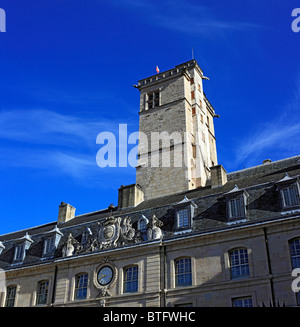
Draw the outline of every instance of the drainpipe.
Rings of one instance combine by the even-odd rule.
[[[57,276],[57,271],[58,269],[56,265],[55,267],[54,273],[53,284],[52,293],[51,297],[51,301],[50,306],[53,306],[55,301],[56,286]]]
[[[160,252],[160,307],[166,307],[166,294],[167,276],[167,271],[166,252],[166,246],[161,243]]]
[[[273,277],[271,264],[270,253],[269,248],[267,231],[266,227],[263,227],[264,236],[266,249],[267,256],[268,272],[268,276],[270,283],[271,297],[272,305],[274,308],[275,304],[274,288],[273,281]]]

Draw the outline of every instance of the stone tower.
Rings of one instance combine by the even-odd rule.
[[[136,183],[143,189],[145,200],[176,193],[208,185],[210,178],[210,167],[217,164],[216,144],[215,140],[213,119],[216,115],[214,109],[207,99],[203,91],[203,72],[195,60],[191,60],[169,70],[139,81],[137,87],[140,92],[140,113],[139,130],[140,134],[138,162],[136,169]]]

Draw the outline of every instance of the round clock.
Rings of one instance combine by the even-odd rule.
[[[113,271],[111,267],[109,266],[104,266],[98,271],[97,278],[98,283],[103,286],[107,285],[112,281],[113,277]]]

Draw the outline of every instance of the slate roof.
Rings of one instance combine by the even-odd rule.
[[[259,222],[286,217],[282,212],[279,193],[277,189],[276,183],[285,178],[286,174],[293,178],[300,178],[300,156],[294,157],[234,172],[228,174],[228,181],[224,186],[212,188],[210,186],[145,201],[133,208],[126,208],[119,211],[117,207],[98,211],[77,216],[66,222],[58,225],[59,229],[63,234],[53,258],[43,258],[43,250],[45,233],[51,231],[57,225],[57,221],[0,236],[0,241],[5,247],[0,257],[0,268],[7,269],[17,268],[22,266],[37,264],[53,260],[62,256],[62,247],[70,232],[79,242],[84,229],[89,228],[95,236],[99,229],[97,223],[111,215],[118,217],[130,216],[134,229],[137,229],[137,221],[143,215],[149,219],[155,214],[157,218],[163,222],[162,230],[164,235],[164,239],[178,237],[175,232],[174,205],[183,200],[185,196],[196,204],[195,212],[191,234],[195,234],[214,230],[234,228]],[[226,213],[226,199],[225,194],[233,190],[236,184],[240,190],[245,190],[249,196],[246,208],[247,212],[246,219],[232,223],[228,221]],[[21,265],[13,265],[13,259],[16,240],[23,237],[27,233],[34,242],[26,253],[26,257]],[[300,206],[299,209],[289,212],[289,216],[300,215]]]

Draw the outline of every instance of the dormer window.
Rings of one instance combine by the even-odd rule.
[[[183,200],[174,205],[175,213],[175,227],[177,231],[183,230],[187,230],[192,228],[192,223],[194,215],[194,209],[198,207],[197,206],[194,202],[190,200],[185,196]]]
[[[237,197],[229,200],[228,205],[229,216],[231,219],[234,218],[241,218],[245,216],[244,204],[244,200],[242,195],[241,195]]]
[[[17,240],[15,245],[14,262],[15,263],[20,263],[24,261],[26,254],[26,252],[30,247],[33,242],[33,241],[28,234],[27,232],[25,235],[25,236]]]
[[[90,228],[86,228],[84,232],[82,233],[81,244],[83,245],[87,244],[89,238],[92,234],[92,232]]]
[[[2,252],[5,248],[5,247],[1,241],[0,242],[0,255]]]
[[[61,236],[63,235],[57,227],[56,225],[55,228],[52,230],[46,233],[46,237],[44,241],[44,245],[43,256],[46,257],[53,256],[56,249],[60,240]]]
[[[286,176],[278,182],[277,183],[277,188],[280,193],[281,201],[282,208],[291,208],[300,205],[299,188],[299,183],[297,178],[293,178],[286,174]]]
[[[140,233],[142,240],[145,241],[147,240],[147,226],[149,222],[149,221],[143,214],[142,217],[139,219],[138,224],[138,230]]]
[[[246,205],[248,196],[249,196],[247,192],[244,190],[239,189],[237,185],[235,185],[234,189],[229,192],[225,194],[227,207],[227,214],[228,220],[233,220],[246,218]]]
[[[45,247],[44,252],[45,254],[49,253],[53,251],[55,247],[55,237],[53,236],[54,237],[50,237],[45,240]]]
[[[189,208],[185,208],[177,211],[177,227],[180,228],[189,228],[190,226],[190,219]]]
[[[21,244],[17,246],[16,245],[15,254],[14,260],[17,261],[23,261],[24,253],[24,244]]]

